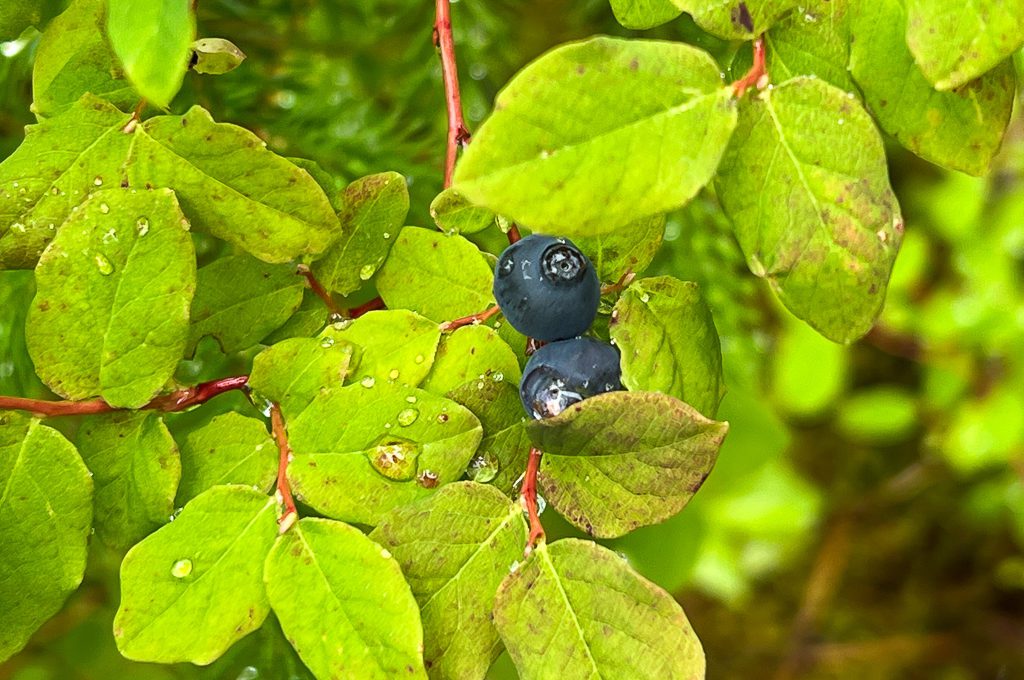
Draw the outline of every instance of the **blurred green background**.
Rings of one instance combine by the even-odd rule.
[[[664,246],[650,271],[700,281],[720,331],[729,390],[719,413],[732,427],[715,470],[693,502],[677,518],[608,543],[647,576],[678,596],[706,648],[709,678],[1024,678],[1024,195],[1024,125],[1017,116],[989,179],[943,172],[890,144],[890,168],[908,225],[883,316],[872,334],[849,348],[831,344],[788,315],[748,271],[713,195],[707,192],[668,219]],[[220,119],[252,128],[282,155],[312,158],[341,181],[377,171],[396,170],[408,176],[413,205],[409,223],[430,226],[427,205],[440,188],[446,119],[439,64],[431,42],[434,3],[397,0],[201,0],[199,36],[231,38],[250,57],[240,68],[220,78],[189,75],[174,109],[200,103]],[[118,556],[95,546],[84,586],[20,654],[0,668],[0,680],[215,678],[229,680],[309,678],[272,621],[208,669],[133,664],[119,659],[109,630],[116,602]],[[463,95],[469,128],[478,127],[498,89],[519,67],[555,44],[599,33],[639,36],[616,25],[606,0],[462,0],[452,5]],[[33,375],[21,332],[33,282],[29,272],[0,272],[0,394],[48,396]],[[21,39],[0,45],[0,159],[18,146],[31,116],[31,67],[38,34],[30,29]],[[739,47],[701,33],[685,17],[643,36],[684,40],[711,51],[725,67]],[[225,365],[240,361],[207,348],[180,373],[221,375]],[[550,510],[543,517],[552,537],[573,533]],[[491,672],[494,678],[515,677],[504,656]]]

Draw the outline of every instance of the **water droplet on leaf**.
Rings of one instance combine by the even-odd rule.
[[[419,411],[413,408],[405,408],[397,416],[398,424],[404,427],[410,425],[416,421],[419,415]]]
[[[191,574],[193,567],[191,559],[182,559],[175,562],[172,566],[171,571],[171,575],[179,579],[184,578]]]
[[[470,480],[480,483],[487,483],[493,480],[497,475],[499,471],[499,463],[496,457],[489,453],[474,456],[470,461],[466,473]]]
[[[360,382],[361,385],[366,388],[372,388],[375,383],[375,379],[371,376],[365,376]]]
[[[385,477],[397,481],[407,481],[415,478],[417,467],[417,461],[420,451],[420,446],[416,442],[398,437],[387,435],[367,451],[370,462],[376,471]]]
[[[376,270],[373,265],[364,265],[359,272],[359,278],[364,281],[368,280],[372,277]]]
[[[114,266],[106,256],[101,253],[96,253],[93,258],[96,265],[102,275],[107,276],[114,272]]]
[[[326,349],[334,346],[335,340],[331,337],[328,336],[321,339],[320,344],[321,347]]]

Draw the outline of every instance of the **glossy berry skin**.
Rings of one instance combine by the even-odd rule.
[[[520,396],[526,412],[537,419],[555,416],[573,404],[601,393],[622,389],[618,348],[591,338],[584,337],[550,343],[542,347],[533,354],[525,367],[520,386]]]
[[[544,341],[553,341],[575,337],[587,331],[595,318],[600,298],[600,283],[592,263],[571,241],[533,233],[506,248],[499,258],[496,266],[493,290],[496,299],[507,321],[522,334]]]

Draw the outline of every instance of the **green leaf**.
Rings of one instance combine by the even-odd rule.
[[[431,371],[421,387],[442,396],[468,382],[476,384],[485,381],[507,381],[517,386],[521,375],[517,355],[500,337],[496,331],[486,326],[465,326],[451,333],[446,333],[441,342]]]
[[[0,5],[0,41],[6,41],[16,39],[27,28],[40,20],[42,13],[41,8],[42,0],[19,0],[15,2],[8,2]]]
[[[266,144],[252,133],[235,125],[214,122],[209,113],[200,107],[194,107],[182,116],[161,116],[153,118],[136,128],[126,170],[133,186],[164,186],[173,188],[184,209],[196,226],[243,249],[265,262],[282,263],[304,255],[323,252],[339,234],[338,220],[324,191],[306,171],[266,149]]]
[[[872,121],[854,97],[818,79],[800,77],[763,91],[742,107],[736,133],[722,163],[716,184],[720,199],[732,222],[751,271],[766,280],[788,309],[831,340],[845,343],[860,337],[871,328],[883,305],[887,283],[902,235],[903,224],[898,205],[890,186],[882,141]]]
[[[381,679],[426,677],[421,657],[423,638],[416,603],[397,563],[388,551],[348,525],[324,519],[305,518],[278,539],[267,559],[264,572],[268,596],[286,634],[307,667],[320,679],[339,678]]]
[[[793,8],[800,4],[801,0],[747,0],[737,3],[720,0],[672,0],[679,8],[692,15],[695,21],[701,28],[722,38],[749,40],[769,29],[776,20]]]
[[[192,307],[189,345],[192,352],[200,339],[208,335],[215,336],[225,354],[250,348],[286,322],[301,304],[305,285],[304,279],[296,274],[293,266],[267,264],[247,255],[241,254],[219,258],[198,270],[196,292]]]
[[[454,402],[418,389],[385,384],[368,387],[357,384],[320,393],[301,414],[288,424],[289,441],[294,457],[288,468],[288,477],[298,498],[325,515],[342,520],[373,525],[389,510],[432,493],[434,487],[455,481],[461,477],[481,438],[481,426],[472,413]]]
[[[303,299],[299,307],[285,323],[266,337],[261,340],[261,344],[270,345],[295,337],[307,338],[318,334],[324,327],[329,316],[322,300],[310,289],[306,289],[303,293]]]
[[[74,0],[68,9],[51,22],[40,40],[33,67],[33,111],[42,118],[57,115],[73,105],[86,93],[102,98],[123,109],[130,109],[137,103],[138,96],[126,80],[106,37],[105,12],[106,0]]]
[[[0,579],[0,602],[4,615],[0,628],[0,662],[24,647],[32,633],[60,609],[68,595],[79,586],[86,566],[87,544],[92,518],[92,480],[73,445],[55,430],[22,416],[0,412],[0,538],[5,558],[3,575]]]
[[[925,159],[945,167],[977,175],[984,175],[999,147],[1011,113],[1015,88],[1015,78],[1012,65],[1007,62],[955,91],[941,92],[934,90],[915,63],[906,42],[907,16],[902,0],[878,0],[870,3],[856,3],[851,6],[851,24],[852,40],[849,69],[864,95],[865,101],[882,128],[908,149]]]
[[[637,30],[644,30],[659,26],[676,18],[683,12],[672,0],[609,0],[616,20],[626,28]]]
[[[600,280],[608,282],[615,282],[628,271],[638,275],[650,265],[662,244],[665,227],[665,216],[660,214],[649,217],[642,218],[614,232],[593,236],[574,237],[574,242],[590,259],[594,263]]]
[[[140,3],[133,0],[108,0],[107,31],[113,48],[137,92],[148,101],[160,108],[167,108],[181,87],[188,66],[191,45],[195,38],[195,20],[191,0],[149,0]]]
[[[423,658],[432,678],[482,678],[501,649],[499,637],[490,619],[497,589],[513,564],[522,557],[527,531],[521,508],[494,488],[470,482],[460,482],[445,487],[429,499],[396,509],[387,515],[370,536],[395,557],[420,607],[424,639]]]
[[[665,394],[640,392],[610,392],[593,397],[573,406],[554,418],[530,421],[526,429],[534,444],[544,452],[538,479],[543,496],[568,520],[591,535],[603,538],[620,536],[638,527],[662,521],[680,511],[700,487],[711,471],[729,424],[707,419],[687,404]]]
[[[440,329],[436,323],[407,310],[384,310],[367,313],[354,321],[345,321],[329,325],[321,335],[321,341],[331,339],[338,343],[358,345],[357,360],[353,368],[353,379],[371,384],[389,382],[412,386],[420,384],[430,371],[434,361],[441,335]]]
[[[95,484],[94,513],[96,533],[101,540],[118,550],[125,550],[167,522],[174,511],[174,499],[181,473],[181,466],[178,449],[161,417],[155,412],[130,412],[97,416],[87,419],[78,431],[77,443],[81,456],[93,475]]]
[[[342,205],[338,214],[342,231],[341,237],[312,267],[314,273],[325,287],[344,296],[356,291],[377,272],[387,256],[392,244],[402,228],[409,210],[409,196],[405,178],[396,172],[385,172],[357,179],[346,187],[341,196]]]
[[[140,191],[113,189],[94,193],[64,224],[41,258],[36,271],[37,291],[27,320],[26,337],[38,376],[56,393],[75,400],[99,395],[113,406],[136,408],[148,402],[171,379],[187,340],[189,308],[195,288],[195,256],[187,224],[171,190]]]
[[[517,74],[496,99],[494,113],[484,122],[456,169],[455,188],[469,200],[538,230],[572,237],[608,233],[634,220],[680,207],[711,179],[736,122],[735,106],[713,59],[698,49],[678,43],[618,39],[601,37],[562,46],[544,55]]]
[[[177,495],[177,503],[180,507],[214,486],[229,484],[238,484],[268,492],[276,478],[278,451],[263,421],[233,412],[228,412],[215,417],[208,423],[189,432],[180,446],[181,466],[181,480]]]
[[[483,430],[483,438],[466,472],[476,481],[489,483],[506,493],[512,493],[524,472],[531,443],[526,431],[526,416],[519,395],[518,383],[507,381],[470,381],[450,392],[448,397],[469,409],[480,420]]]
[[[409,309],[439,323],[483,311],[495,303],[492,293],[493,271],[474,244],[463,237],[420,228],[408,227],[402,230],[388,258],[378,274],[377,288],[388,307]]]
[[[474,205],[452,188],[447,188],[438,195],[432,202],[430,206],[430,214],[439,229],[449,234],[468,234],[478,232],[494,224],[496,217],[494,213],[486,208]]]
[[[202,74],[219,75],[230,72],[236,68],[245,60],[246,56],[235,44],[228,40],[220,38],[203,38],[193,42],[191,47],[192,55],[192,69],[196,72]]]
[[[294,338],[283,341],[265,350],[255,357],[248,385],[261,396],[280,404],[286,419],[299,414],[320,391],[341,386],[345,382],[353,356],[353,347],[326,336],[322,339],[310,338]]]
[[[632,570],[627,562],[614,553],[588,541],[569,539],[538,547],[518,570],[508,576],[498,591],[493,620],[521,677],[542,679],[595,678],[649,678],[688,680],[705,677],[704,652],[682,609],[671,596]]]
[[[28,127],[25,139],[18,149],[0,164],[0,268],[32,268],[60,225],[70,216],[73,207],[79,205],[91,191],[117,185],[121,175],[121,166],[132,138],[120,132],[130,118],[110,104],[87,94],[62,115]]]
[[[703,414],[713,418],[725,389],[719,340],[711,314],[695,283],[662,276],[635,281],[622,295],[616,304],[609,325],[611,337],[621,351],[622,382],[627,389],[662,392],[684,401]]]
[[[260,626],[270,610],[260,568],[278,535],[274,500],[253,489],[239,486],[216,486],[192,500],[176,519],[138,543],[125,557],[120,569],[121,601],[114,623],[114,635],[119,650],[128,659],[161,663],[188,662],[205,665],[216,659],[236,641]]]
[[[907,0],[907,42],[918,66],[931,83],[939,90],[949,90],[959,87],[989,71],[1024,45],[1024,0],[973,0],[970,4],[951,0]]]

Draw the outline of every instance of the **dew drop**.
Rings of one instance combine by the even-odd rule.
[[[375,266],[367,264],[360,268],[359,274],[359,278],[364,281],[368,280],[372,277],[375,272]]]
[[[399,425],[405,427],[409,426],[416,421],[419,415],[419,410],[412,408],[406,408],[399,412],[396,419]]]
[[[539,515],[543,514],[547,506],[546,500],[539,494],[536,494],[537,508],[537,514]]]
[[[95,186],[102,186],[103,182],[103,180],[101,176],[97,176],[94,178],[94,182],[93,182]]]
[[[332,323],[332,329],[340,331],[347,329],[352,323],[352,319],[342,319]]]
[[[108,244],[112,242],[117,242],[118,240],[117,234],[115,229],[111,228],[101,236],[103,244]]]
[[[371,388],[375,385],[375,381],[374,377],[370,376],[365,376],[360,382],[361,385],[366,388]]]
[[[246,666],[238,675],[235,680],[257,680],[259,677],[259,672],[257,668],[253,666]]]
[[[417,402],[417,397],[412,395],[406,397],[406,402],[412,404]]]
[[[172,565],[171,572],[172,576],[179,579],[184,578],[191,574],[193,567],[192,561],[189,559],[182,559],[177,561]]]
[[[331,336],[327,336],[322,338],[320,342],[320,346],[326,349],[334,346],[335,341]]]
[[[96,265],[102,275],[106,276],[112,274],[114,271],[114,266],[106,256],[101,253],[96,253],[93,258]]]
[[[398,379],[400,375],[399,369],[395,368],[389,372],[389,379],[393,381]]]
[[[139,217],[136,223],[136,226],[139,236],[144,236],[148,233],[149,229],[149,221],[147,217]]]
[[[391,238],[391,234],[387,232],[384,232],[382,235],[385,240],[387,240]]]
[[[497,475],[499,471],[499,463],[496,457],[489,453],[474,456],[470,461],[467,467],[466,473],[470,480],[480,483],[487,483],[493,480]]]
[[[422,364],[425,359],[423,355],[419,354],[414,358],[414,362],[417,364]]]
[[[420,447],[416,442],[391,435],[386,435],[367,451],[367,455],[373,468],[384,477],[396,481],[407,481],[416,477],[417,461],[420,451]]]
[[[101,203],[99,208],[101,213],[104,214],[109,214],[110,210],[110,209],[109,205],[105,203]]]
[[[50,193],[56,197],[59,193],[59,189],[57,186],[53,186]]]
[[[392,556],[391,552],[387,549],[386,548],[382,548],[380,552],[381,557],[385,558],[383,559],[388,559],[392,557]]]
[[[641,302],[646,303],[650,302],[650,296],[648,293],[644,293],[641,297]]]
[[[502,382],[504,379],[504,374],[501,372],[496,372],[491,376],[493,381],[496,382]]]

